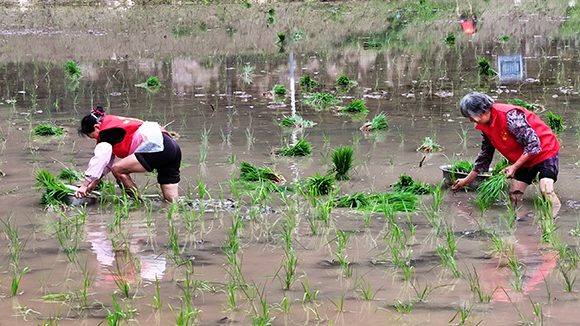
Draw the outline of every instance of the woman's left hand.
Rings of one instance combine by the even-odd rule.
[[[510,165],[501,171],[501,173],[506,173],[506,177],[509,178],[513,178],[517,169],[518,168],[514,165]]]

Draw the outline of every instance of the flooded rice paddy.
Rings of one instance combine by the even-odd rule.
[[[574,1],[488,1],[477,3],[434,2],[358,2],[203,5],[138,5],[128,2],[106,2],[89,6],[46,6],[25,2],[1,7],[0,38],[0,217],[2,221],[0,276],[0,321],[22,325],[292,325],[429,324],[518,325],[576,325],[578,254],[580,219],[579,122],[580,92],[580,10]],[[499,102],[520,99],[536,105],[536,113],[545,120],[547,111],[562,117],[560,173],[556,188],[563,205],[551,224],[537,202],[536,186],[528,187],[518,221],[513,221],[504,200],[483,211],[475,203],[476,192],[436,190],[433,195],[417,195],[416,209],[405,213],[382,206],[373,211],[334,206],[334,199],[345,195],[390,193],[403,173],[435,189],[444,181],[440,165],[476,158],[481,139],[473,124],[459,115],[457,103],[470,90],[484,90]],[[140,207],[123,198],[119,188],[101,202],[84,207],[44,208],[35,178],[41,168],[56,175],[64,168],[83,171],[92,155],[94,141],[76,135],[80,119],[98,104],[110,113],[158,122],[175,134],[183,153],[180,188],[183,205],[161,203],[154,173],[133,176],[146,200]],[[304,187],[305,179],[331,171],[333,150],[346,145],[353,147],[355,162],[348,181],[337,181],[329,195],[315,196]],[[285,177],[286,192],[269,191],[264,185],[240,183],[241,162],[271,169]],[[312,146],[312,154],[304,157],[280,157],[275,150],[295,144],[305,138]],[[327,109],[309,105],[307,99],[317,92],[334,96],[341,101]],[[390,127],[383,131],[363,132],[359,128],[382,111]],[[38,136],[32,131],[42,123],[62,127],[65,132],[57,136]],[[316,125],[284,129],[279,122],[296,114]],[[478,74],[480,59],[486,59],[502,76],[488,77]],[[361,99],[370,112],[350,115],[339,110]],[[427,136],[444,148],[430,153],[417,151]],[[80,79],[67,76],[64,67],[71,60],[80,67]],[[464,33],[460,22],[475,18],[477,33]],[[136,87],[154,75],[161,81],[158,89]],[[306,74],[318,83],[310,92],[299,84]],[[341,74],[351,79],[350,87],[335,87]],[[285,85],[285,95],[274,94],[275,85]],[[512,66],[500,67],[509,58]]]

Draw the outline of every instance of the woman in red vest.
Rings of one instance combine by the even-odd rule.
[[[157,179],[160,185],[165,200],[171,201],[178,199],[178,183],[180,179],[181,151],[179,146],[163,128],[154,122],[145,122],[138,119],[107,115],[101,107],[97,107],[82,119],[78,134],[87,136],[97,141],[94,154],[85,173],[85,181],[75,193],[76,198],[84,198],[108,172],[112,172],[115,177],[125,188],[131,196],[141,199],[137,187],[131,178],[129,173],[152,171],[156,168],[158,175]],[[115,162],[116,156],[121,159]]]
[[[539,184],[540,190],[545,199],[549,200],[555,210],[560,206],[560,202],[554,191],[554,183],[557,179],[559,168],[559,154],[560,145],[552,130],[537,116],[524,108],[513,105],[496,103],[486,94],[478,92],[471,92],[464,97],[460,103],[461,114],[477,124],[476,129],[481,130],[483,139],[480,152],[475,162],[474,169],[463,179],[457,179],[453,186],[454,190],[467,186],[475,179],[480,172],[488,172],[496,149],[508,159],[513,164],[502,170],[508,178],[512,178],[509,194],[510,199],[514,205],[521,201],[528,185],[539,175]]]

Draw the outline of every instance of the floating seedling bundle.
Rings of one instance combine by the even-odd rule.
[[[286,181],[284,177],[281,175],[266,167],[264,168],[257,168],[251,164],[246,162],[242,162],[240,170],[241,171],[240,178],[241,180],[246,181],[252,182],[257,181],[270,181],[277,184],[280,184]]]
[[[45,206],[59,206],[67,204],[65,198],[70,194],[74,193],[74,191],[70,189],[63,183],[58,181],[49,171],[44,169],[40,169],[36,177],[37,185],[36,183],[37,189],[42,189],[46,191],[42,196],[40,203]]]
[[[478,192],[476,198],[477,203],[481,206],[485,208],[490,207],[499,199],[502,194],[504,194],[507,188],[507,179],[505,173],[499,173],[492,176],[478,187]]]

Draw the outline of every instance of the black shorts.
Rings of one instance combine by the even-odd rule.
[[[521,167],[515,171],[514,179],[524,182],[530,185],[539,173],[539,179],[546,178],[553,179],[556,183],[559,170],[559,155],[557,154],[552,157],[541,162],[531,167]]]
[[[174,184],[180,182],[181,151],[177,142],[168,135],[163,132],[163,139],[164,151],[153,153],[134,153],[137,159],[147,171],[151,172],[156,168],[158,175],[157,179],[159,184]]]

